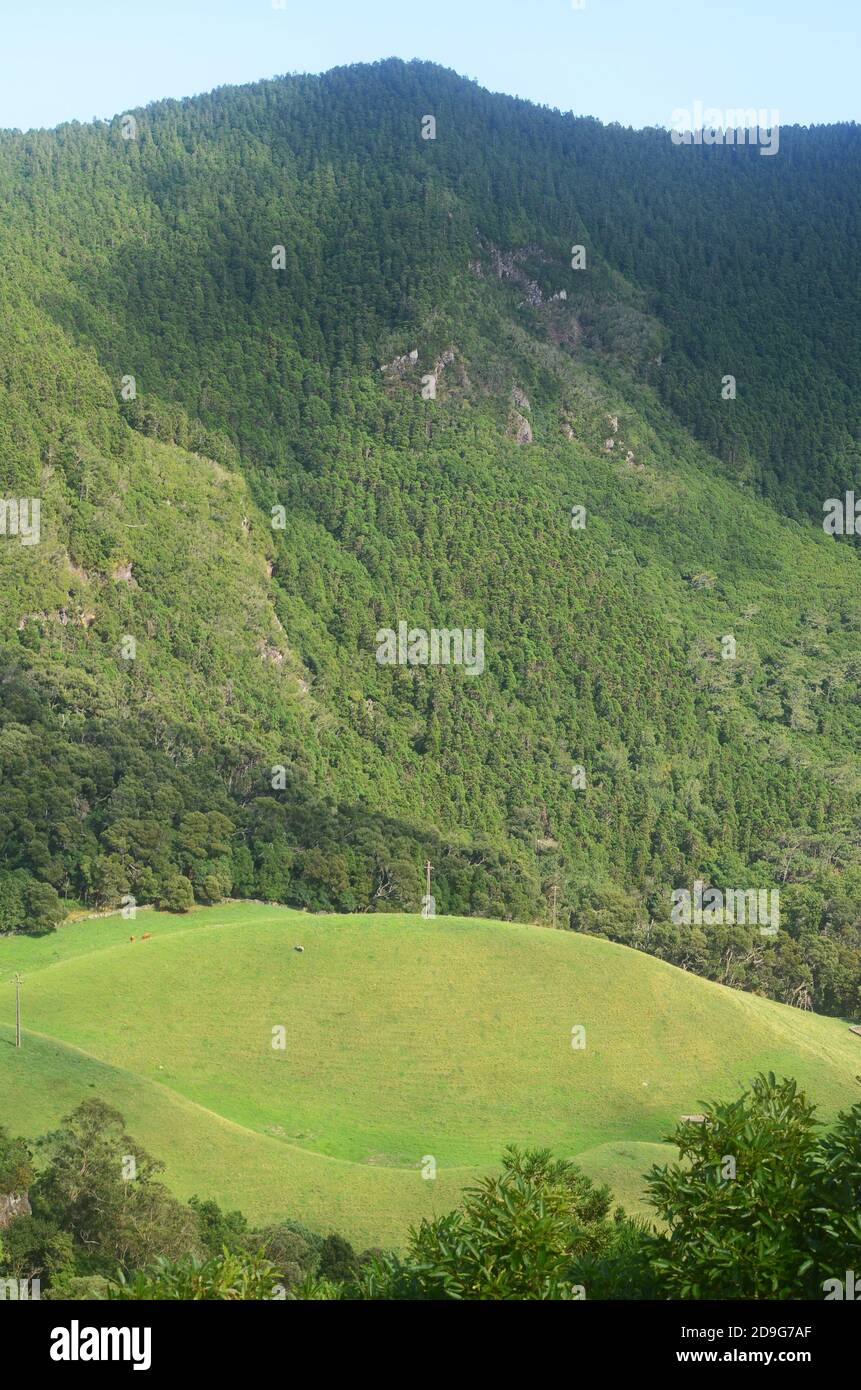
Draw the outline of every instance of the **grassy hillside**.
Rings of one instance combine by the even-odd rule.
[[[545,1144],[577,1160],[635,1207],[639,1176],[664,1149],[663,1138],[705,1098],[732,1096],[759,1069],[794,1074],[828,1116],[855,1099],[860,1045],[843,1024],[722,988],[626,948],[587,937],[489,921],[388,915],[325,917],[254,905],[230,904],[182,918],[147,912],[132,924],[117,918],[66,926],[50,938],[0,940],[0,1066],[4,1124],[35,1136],[93,1090],[122,1109],[135,1136],[168,1164],[168,1179],[180,1194],[212,1195],[257,1217],[294,1216],[366,1243],[400,1239],[410,1221],[451,1204],[463,1183],[494,1165],[507,1142]],[[11,1045],[15,994],[7,982],[13,969],[24,974],[24,1046],[18,1054]],[[429,1154],[439,1165],[436,1181],[424,1181],[419,1167]],[[286,1050],[271,1048],[272,1028],[286,1027]],[[586,1027],[586,1049],[570,1046],[575,1025]]]

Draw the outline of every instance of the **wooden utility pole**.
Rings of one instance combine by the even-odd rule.
[[[430,890],[432,865],[429,859],[425,863],[426,877],[426,892],[422,906],[422,916],[429,919],[433,915],[432,910],[432,902]]]
[[[15,1044],[16,1048],[21,1048],[21,1033],[20,1010],[20,997],[21,975],[17,971],[15,975],[16,995],[16,1037]]]
[[[558,886],[555,882],[552,886],[552,926],[555,930],[557,923],[557,908]]]

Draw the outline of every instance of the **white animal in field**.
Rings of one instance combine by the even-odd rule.
[[[294,951],[301,953],[303,953],[305,948],[301,945],[294,945]]]

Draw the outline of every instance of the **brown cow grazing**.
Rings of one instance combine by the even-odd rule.
[[[141,940],[151,939],[153,933],[147,932],[143,933]]]

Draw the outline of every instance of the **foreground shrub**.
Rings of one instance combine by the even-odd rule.
[[[187,1301],[219,1301],[267,1300],[282,1298],[286,1295],[276,1269],[261,1253],[243,1255],[226,1251],[203,1262],[190,1256],[176,1261],[160,1259],[151,1266],[128,1277],[120,1273],[110,1286],[108,1296],[113,1301],[133,1300],[156,1301],[176,1300]]]
[[[523,1152],[511,1147],[504,1154],[502,1172],[467,1189],[461,1207],[412,1231],[406,1259],[389,1256],[371,1259],[354,1280],[350,1292],[357,1297],[375,1299],[536,1300],[567,1300],[580,1296],[572,1286],[571,1271],[575,1258],[607,1248],[613,1229],[607,1218],[611,1197],[606,1187],[597,1187],[569,1161],[553,1159],[548,1151]]]
[[[839,1117],[832,1134],[820,1138],[814,1110],[792,1079],[777,1081],[773,1075],[757,1077],[751,1089],[734,1102],[707,1107],[703,1124],[683,1124],[674,1136],[682,1162],[650,1170],[646,1190],[668,1231],[650,1240],[650,1256],[661,1297],[687,1299],[761,1299],[822,1298],[825,1281],[861,1265],[861,1104]]]

